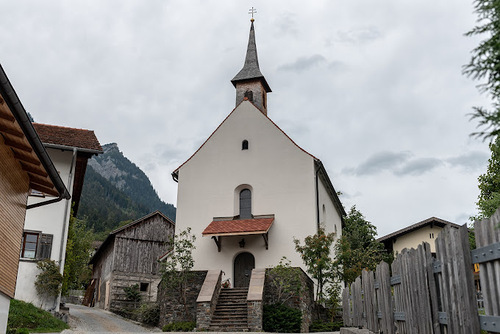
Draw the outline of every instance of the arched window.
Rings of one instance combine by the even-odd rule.
[[[243,189],[240,193],[240,198],[239,202],[240,210],[240,219],[250,219],[252,218],[251,211],[251,191],[248,189]]]
[[[248,140],[243,140],[242,143],[242,150],[248,150]]]

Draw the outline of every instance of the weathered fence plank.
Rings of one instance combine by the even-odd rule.
[[[381,262],[377,267],[375,273],[376,281],[378,285],[378,289],[376,290],[378,311],[380,313],[379,324],[380,332],[388,334],[395,334],[394,317],[393,309],[394,311],[390,281],[390,276],[389,265],[385,262]]]
[[[371,271],[362,270],[362,285],[364,293],[364,299],[363,297],[364,304],[365,316],[368,330],[375,332],[378,332],[377,303],[376,298],[374,273]]]
[[[343,320],[344,326],[348,327],[353,326],[352,322],[351,301],[351,297],[349,291],[349,287],[345,287],[343,291],[342,296]]]
[[[363,300],[361,284],[361,277],[357,277],[355,281],[351,286],[352,304],[353,302],[352,309],[352,318],[354,326],[359,326],[366,327],[366,323],[362,313],[364,313]]]

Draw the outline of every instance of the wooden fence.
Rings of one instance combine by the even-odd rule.
[[[477,249],[470,251],[467,225],[458,229],[447,226],[436,239],[436,256],[432,257],[429,244],[424,243],[416,249],[405,250],[397,256],[390,268],[384,261],[378,265],[375,271],[364,271],[351,286],[343,290],[343,318],[345,326],[364,327],[375,333],[394,334],[414,333],[459,334],[480,333],[480,329],[493,333],[500,333],[500,208],[491,218],[475,223],[475,232]],[[478,310],[473,274],[473,263],[479,263],[481,290],[484,297],[484,310]]]

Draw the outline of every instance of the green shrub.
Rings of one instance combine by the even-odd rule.
[[[139,287],[139,284],[134,284],[134,285],[127,287],[123,287],[123,289],[126,295],[127,300],[131,301],[138,302],[141,300],[141,295]]]
[[[263,320],[263,327],[264,331],[269,332],[294,333],[299,333],[301,330],[301,324],[302,318],[300,310],[294,309],[286,306],[282,304],[273,304],[271,305],[264,305]]]
[[[140,308],[141,318],[141,322],[145,324],[153,326],[157,326],[159,322],[160,315],[160,311],[159,306],[158,304],[142,304]]]
[[[193,331],[197,323],[193,322],[174,322],[166,325],[162,328],[163,333],[164,332],[188,332]]]
[[[51,315],[50,313],[36,307],[30,303],[26,303],[22,301],[11,299],[7,327],[7,334],[20,334],[38,332],[59,332],[70,327],[67,324]]]
[[[341,326],[343,326],[343,322],[341,321],[327,322],[318,321],[314,321],[310,326],[309,328],[309,332],[328,332],[339,331]]]

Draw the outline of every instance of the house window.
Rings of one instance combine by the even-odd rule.
[[[430,238],[433,239],[434,239],[434,233],[430,233]]]
[[[20,257],[27,259],[45,259],[50,258],[51,254],[52,247],[53,235],[47,234],[42,234],[41,232],[31,231],[27,231],[23,233]]]
[[[248,189],[243,189],[240,193],[240,202],[239,200],[240,208],[240,219],[250,219],[252,218],[251,211],[251,191]]]
[[[143,292],[147,292],[149,287],[149,283],[140,283],[140,291]]]
[[[21,258],[25,258],[34,259],[36,258],[36,253],[38,244],[39,234],[37,233],[24,232],[22,240]]]
[[[242,143],[242,150],[248,150],[248,140],[243,140]]]

